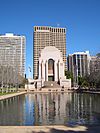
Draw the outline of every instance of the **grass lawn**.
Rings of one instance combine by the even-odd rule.
[[[2,92],[4,93],[0,92],[0,96],[10,94],[16,93],[16,91],[14,92]],[[14,87],[14,89],[15,89],[15,88]]]
[[[5,93],[7,92],[1,93],[0,91],[0,96],[10,94],[17,93],[15,92],[9,92]]]

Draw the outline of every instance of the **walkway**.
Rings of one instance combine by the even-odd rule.
[[[21,95],[26,94],[26,92],[15,92],[17,93],[9,94],[8,94],[0,96],[0,100],[8,99],[9,98]]]
[[[98,125],[99,126],[94,125],[86,127],[84,126],[65,126],[61,125],[63,126],[0,126],[0,133],[99,133],[100,131],[100,126]]]
[[[85,126],[83,126],[69,127],[65,126],[0,126],[0,133],[78,133],[80,132],[85,133],[83,132],[88,130],[87,129]]]

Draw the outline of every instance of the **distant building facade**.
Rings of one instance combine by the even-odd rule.
[[[0,67],[4,67],[8,68],[8,67],[15,73],[17,72],[18,73],[22,76],[24,77],[25,73],[25,48],[26,40],[25,36],[16,35],[9,33],[4,34],[6,35],[0,35]]]
[[[67,58],[68,64],[68,69],[71,73],[72,72],[75,82],[77,82],[78,78],[77,80],[78,76],[81,76],[82,77],[88,74],[90,74],[90,56],[89,51],[85,51],[87,52],[78,52],[68,55],[68,60]]]
[[[38,65],[39,61],[39,56],[41,52],[41,50],[42,50],[47,46],[54,46],[59,50],[60,50],[61,53],[62,51],[62,56],[64,64],[64,68],[66,69],[66,28],[53,27],[45,26],[34,26],[34,34],[33,41],[34,45],[33,50],[34,48],[33,53],[33,67],[34,65],[33,72],[34,73],[33,76],[34,78],[39,76],[39,69]]]
[[[96,56],[91,56],[90,65],[90,73],[99,72],[100,72],[100,57]]]

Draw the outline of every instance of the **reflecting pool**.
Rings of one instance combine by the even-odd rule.
[[[0,125],[17,125],[15,126],[22,125],[32,126],[39,125],[59,125],[63,124],[64,125],[85,124],[90,125],[99,124],[100,122],[100,95],[95,94],[91,94],[67,93],[47,93],[49,94],[44,93],[41,93],[37,94],[28,94],[20,96],[15,97],[1,101],[0,102]]]

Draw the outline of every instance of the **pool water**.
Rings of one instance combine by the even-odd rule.
[[[100,96],[96,94],[92,94],[68,93],[47,93],[49,94],[43,93],[40,93],[36,94],[27,94],[15,97],[1,101],[0,102],[0,125],[19,126],[23,125],[28,126],[48,125],[74,125],[78,124],[83,125],[98,125],[100,122]]]

